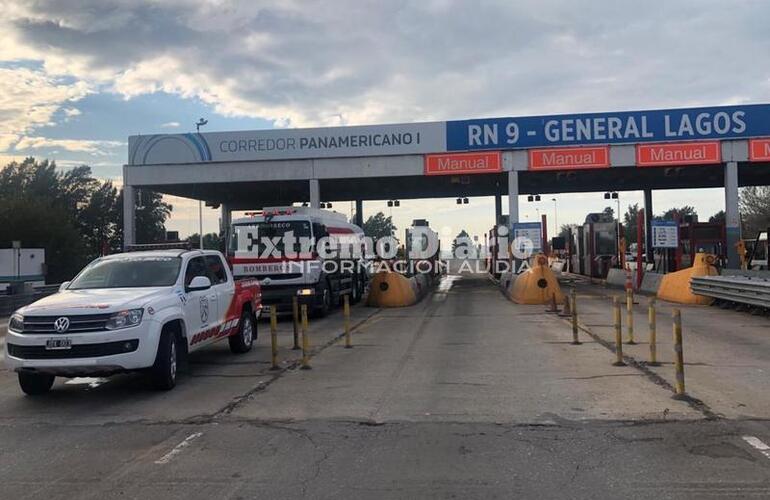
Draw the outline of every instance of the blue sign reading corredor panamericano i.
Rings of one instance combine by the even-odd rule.
[[[702,108],[579,114],[466,120],[446,122],[447,151],[491,149],[509,149],[592,144],[612,144],[737,138],[770,136],[770,104],[757,104]]]

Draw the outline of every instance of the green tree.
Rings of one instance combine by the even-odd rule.
[[[142,189],[139,193],[135,210],[135,243],[140,244],[160,243],[165,241],[165,222],[173,211],[173,206],[163,201],[162,194]],[[116,202],[114,217],[116,221],[116,229],[112,244],[114,251],[121,251],[123,236],[123,190],[120,190]]]
[[[751,186],[742,189],[740,195],[740,209],[742,220],[744,234],[746,238],[754,238],[758,232],[766,230],[770,224],[770,186]]]
[[[681,222],[685,216],[693,216],[697,217],[697,212],[694,207],[687,205],[677,208],[671,208],[664,212],[660,217],[664,220],[672,221],[677,213]]]
[[[604,208],[605,209],[601,212],[610,219],[614,219],[615,218],[614,214],[614,210],[612,207],[608,206]]]
[[[461,246],[466,247],[472,246],[472,242],[469,235],[466,230],[463,229],[456,237],[453,241],[452,246],[452,254],[457,257],[457,251],[456,253],[457,248]]]
[[[204,234],[203,241],[203,248],[213,250],[221,250],[221,246],[222,240],[217,233],[208,233]],[[192,248],[196,249],[199,248],[199,233],[194,233],[187,238],[187,240],[190,244]]]
[[[93,257],[106,253],[111,253],[119,250],[119,242],[115,241],[117,232],[116,211],[123,208],[117,206],[118,191],[109,181],[99,184],[91,193],[87,201],[78,212],[77,218],[80,231],[83,237],[83,242],[89,255]]]
[[[640,208],[638,202],[632,205],[630,203],[626,212],[623,216],[624,232],[627,245],[637,242],[637,231],[638,215]]]
[[[720,210],[720,211],[710,217],[708,222],[711,223],[719,223],[724,224],[726,220],[726,214],[724,210]]]
[[[28,158],[21,162],[13,162],[0,170],[0,247],[10,247],[13,240],[20,240],[25,247],[41,247],[46,250],[47,278],[48,283],[68,280],[88,262],[106,251],[120,251],[122,244],[122,194],[109,181],[103,182],[93,177],[88,166],[79,166],[62,172],[57,169],[55,163]],[[142,205],[136,211],[138,242],[161,242],[166,234],[164,224],[171,211],[171,206],[164,202],[160,194],[147,192]]]
[[[79,228],[76,211],[77,207],[72,203],[73,193],[62,184],[63,175],[56,171],[55,163],[46,161],[37,162],[32,158],[28,158],[20,163],[13,162],[0,171],[0,247],[10,247],[14,240],[21,241],[24,247],[42,247],[46,250],[47,278],[48,282],[58,282],[71,278],[89,259]],[[74,182],[75,176],[71,176],[67,179]]]
[[[378,239],[395,234],[396,228],[392,221],[392,216],[386,217],[383,212],[379,212],[374,215],[369,217],[364,223],[362,228],[365,235],[371,237],[376,241]]]

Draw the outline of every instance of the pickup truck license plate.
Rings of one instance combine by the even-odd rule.
[[[62,350],[71,349],[72,345],[72,342],[70,338],[54,338],[52,339],[47,339],[46,344],[46,350]]]

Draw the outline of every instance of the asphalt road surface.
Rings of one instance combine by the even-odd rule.
[[[311,325],[315,348],[311,371],[297,370],[290,322],[281,321],[282,371],[270,373],[266,326],[262,321],[258,349],[237,358],[219,344],[193,356],[189,373],[171,393],[155,393],[137,375],[58,382],[52,394],[39,398],[22,397],[12,373],[0,371],[0,498],[513,498],[770,498],[770,425],[756,404],[749,418],[715,415],[694,402],[672,400],[670,387],[638,366],[612,367],[613,353],[587,335],[582,346],[570,346],[571,332],[563,318],[544,314],[542,306],[514,306],[483,276],[449,277],[416,307],[386,310],[354,307],[354,349],[344,349],[336,339],[342,328],[340,313]],[[740,395],[720,394],[726,400]]]

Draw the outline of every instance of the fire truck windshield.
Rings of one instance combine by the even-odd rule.
[[[229,253],[250,254],[262,255],[268,247],[272,250],[274,244],[276,250],[282,254],[288,249],[284,246],[288,243],[294,243],[289,251],[298,252],[302,251],[300,238],[308,238],[312,237],[311,228],[311,223],[307,221],[291,220],[293,221],[267,221],[237,224],[232,227],[228,245]]]

